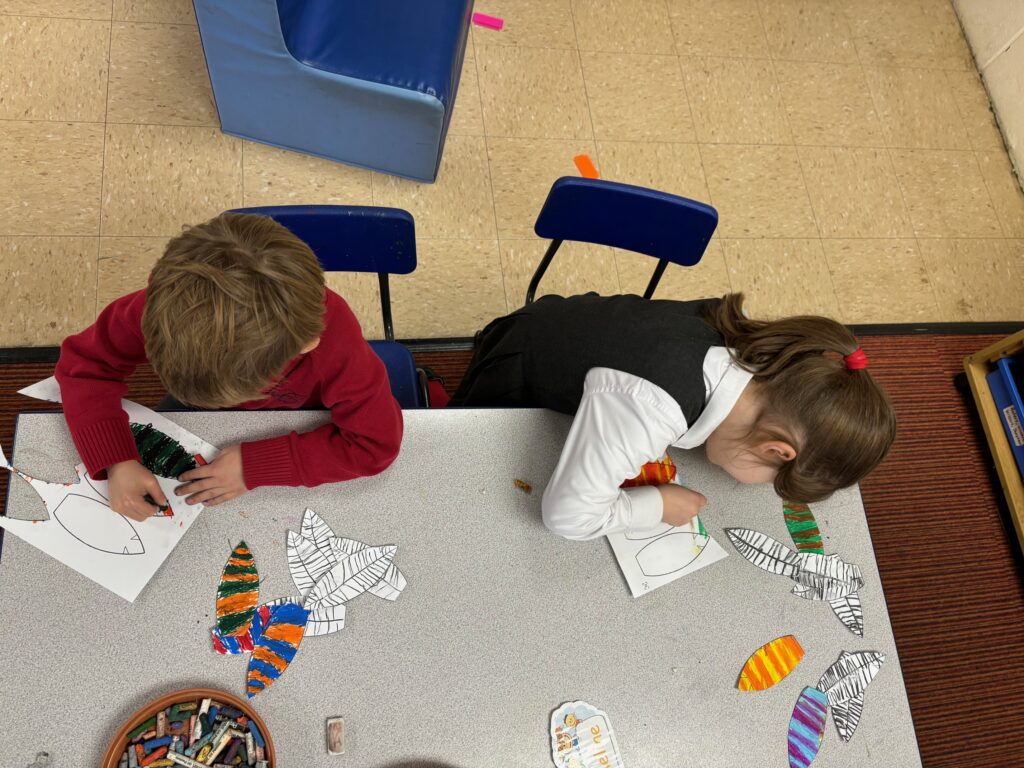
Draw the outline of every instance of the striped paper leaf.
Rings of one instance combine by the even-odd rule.
[[[771,573],[793,577],[797,572],[800,555],[773,538],[759,532],[747,529],[727,528],[725,531],[732,544],[743,557],[756,566]]]
[[[847,629],[859,637],[864,637],[864,623],[860,597],[857,592],[827,601],[835,614]]]
[[[243,540],[235,547],[225,566],[217,592],[216,611],[218,631],[225,636],[243,635],[248,632],[258,601],[259,579],[253,556]]]
[[[330,605],[339,605],[357,596],[372,587],[383,578],[397,549],[394,545],[364,548],[345,558],[321,577],[305,600],[305,606],[311,610],[321,604]]]
[[[789,764],[791,768],[808,768],[818,753],[824,734],[828,703],[826,696],[820,691],[810,687],[805,687],[799,696],[791,716],[788,733],[788,750]]]
[[[277,680],[294,658],[303,637],[309,611],[294,602],[270,607],[270,617],[256,641],[249,662],[247,676],[247,696],[250,698],[264,690]]]
[[[799,552],[808,552],[818,554],[824,554],[822,538],[816,521],[808,505],[790,501],[784,501],[783,506],[785,523],[793,541]]]
[[[760,648],[752,654],[742,668],[736,687],[742,691],[762,691],[775,685],[787,676],[800,662],[804,655],[804,649],[793,635],[787,635],[771,641]]]
[[[307,508],[304,513],[301,523],[300,532],[303,537],[312,541],[318,549],[325,550],[329,548],[330,544],[330,540],[334,537],[334,533],[322,518],[316,512],[311,509]]]
[[[392,563],[386,571],[381,581],[366,590],[378,597],[392,601],[396,600],[407,585],[406,579],[397,567]],[[367,548],[366,544],[355,540],[341,537],[331,538],[331,544],[335,557],[339,560],[346,556]]]
[[[286,554],[289,568],[294,584],[304,598],[322,575],[331,569],[338,562],[330,548],[323,549],[318,548],[314,540],[298,534],[293,531],[288,531]]]

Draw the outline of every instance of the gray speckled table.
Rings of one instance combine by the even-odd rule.
[[[56,768],[95,767],[111,735],[131,711],[171,689],[204,684],[243,695],[246,660],[212,654],[209,637],[215,589],[230,547],[243,537],[256,553],[264,600],[293,594],[284,554],[285,531],[296,528],[306,505],[316,509],[339,535],[399,547],[396,560],[410,584],[395,604],[364,595],[349,603],[346,629],[334,635],[307,639],[282,679],[253,701],[271,729],[282,767],[343,766],[349,768],[551,766],[547,723],[551,710],[566,700],[583,699],[608,711],[629,768],[678,768],[682,766],[786,766],[786,730],[793,705],[802,686],[813,685],[841,650],[881,650],[889,658],[867,692],[863,721],[850,744],[840,743],[830,719],[816,766],[920,766],[913,726],[859,493],[852,489],[814,507],[827,547],[864,569],[865,640],[845,631],[826,605],[790,597],[791,581],[758,571],[734,552],[721,528],[750,526],[787,541],[780,502],[768,488],[739,487],[695,451],[675,454],[684,478],[710,498],[704,522],[731,556],[639,599],[631,598],[606,541],[567,542],[545,531],[539,519],[540,497],[568,428],[570,419],[542,411],[408,412],[402,455],[382,476],[312,489],[264,489],[205,512],[133,605],[124,601],[7,534],[1,567],[0,766],[22,768],[40,748],[53,754]],[[76,458],[61,415],[21,415],[14,457],[19,467],[50,479],[70,478]],[[184,426],[217,445],[313,426],[325,418],[319,413],[172,414]],[[791,676],[769,691],[743,694],[733,688],[742,663],[763,642],[794,632],[807,654]],[[8,510],[15,517],[41,516],[41,503],[24,483],[14,480]],[[347,719],[346,755],[326,755],[325,718],[337,715]],[[513,477],[534,483],[532,496],[513,488]]]

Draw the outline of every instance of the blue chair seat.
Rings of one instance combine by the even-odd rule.
[[[357,79],[420,92],[437,98],[447,111],[453,102],[461,71],[461,53],[466,27],[467,3],[438,3],[419,0],[390,0],[385,18],[376,2],[342,2],[338,0],[277,0],[282,32],[287,48],[294,58],[310,67]]]
[[[424,395],[415,361],[409,349],[398,342],[391,341],[371,340],[369,345],[385,365],[388,373],[392,394],[403,409],[425,408]]]

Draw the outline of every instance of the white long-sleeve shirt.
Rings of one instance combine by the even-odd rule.
[[[691,448],[701,445],[732,409],[753,375],[733,363],[725,347],[710,347],[702,364],[705,389],[705,407],[694,424],[689,426],[677,402],[661,387],[631,374],[607,368],[592,368],[586,375],[583,395],[558,463],[542,498],[543,523],[553,532],[570,539],[584,540],[619,531],[640,531],[654,527],[662,520],[663,508],[661,494],[655,487],[645,486],[623,489],[619,487],[624,480],[636,476],[643,464],[661,459],[669,446]]]

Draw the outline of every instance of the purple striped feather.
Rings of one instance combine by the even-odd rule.
[[[788,734],[788,748],[789,764],[791,768],[808,768],[818,753],[824,734],[828,703],[826,695],[815,688],[805,687],[801,693],[796,703],[791,717]]]

